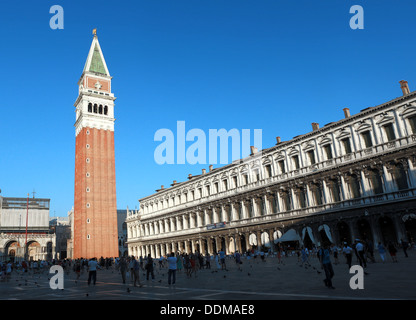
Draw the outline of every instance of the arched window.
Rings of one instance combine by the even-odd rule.
[[[97,113],[102,114],[103,114],[103,107],[101,104],[99,107],[99,112]]]
[[[91,114],[92,110],[92,103],[89,103],[88,106],[88,112],[90,112]]]
[[[400,163],[399,163],[394,166],[392,173],[394,180],[397,186],[398,190],[404,190],[409,188],[409,186],[407,180],[407,175],[405,170],[402,164]]]
[[[383,189],[383,184],[381,176],[379,170],[373,169],[375,170],[370,170],[369,174],[369,178],[372,189],[375,195],[376,194],[381,194],[384,192]]]
[[[106,106],[104,106],[104,115],[108,115],[108,107]]]
[[[357,176],[358,175],[352,174],[349,178],[349,185],[350,189],[351,197],[355,199],[361,197],[360,184],[360,182]]]
[[[94,104],[94,113],[97,113],[97,104]]]

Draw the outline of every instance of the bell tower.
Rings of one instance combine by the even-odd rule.
[[[79,95],[74,105],[76,109],[75,136],[75,175],[74,198],[74,225],[73,258],[114,257],[119,256],[118,245],[116,192],[115,167],[114,134],[114,104],[115,98],[111,90],[111,77],[102,52],[95,29],[94,29],[92,42],[82,74],[78,82],[79,90]]]

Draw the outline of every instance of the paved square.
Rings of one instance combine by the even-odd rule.
[[[334,290],[326,288],[323,282],[324,274],[316,257],[310,257],[310,266],[301,266],[296,256],[290,256],[283,259],[280,265],[276,257],[268,257],[264,262],[258,259],[243,260],[242,270],[240,271],[232,258],[227,259],[227,270],[218,270],[213,266],[209,269],[198,270],[196,276],[187,277],[184,271],[178,272],[176,286],[168,286],[167,281],[167,268],[159,269],[159,265],[155,265],[155,281],[146,280],[145,273],[141,272],[140,277],[143,287],[133,287],[131,278],[123,285],[120,273],[114,269],[97,271],[97,285],[87,286],[88,275],[85,270],[77,282],[75,272],[65,273],[64,290],[50,288],[48,279],[52,276],[45,270],[43,274],[13,274],[9,282],[0,282],[0,299],[5,300],[121,300],[243,300],[309,300],[314,299],[349,300],[416,299],[416,273],[414,272],[416,264],[416,251],[410,250],[409,257],[405,258],[403,252],[398,252],[398,263],[393,263],[389,258],[387,262],[382,263],[376,253],[376,263],[369,263],[364,278],[364,289],[351,290],[349,283],[352,276],[345,262],[345,258],[341,256],[338,264],[333,264],[335,275],[333,279]],[[353,264],[358,262],[354,256]]]

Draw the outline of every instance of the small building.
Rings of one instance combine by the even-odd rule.
[[[55,257],[55,234],[51,233],[49,226],[49,217],[50,199],[32,198],[24,198],[4,197],[0,196],[0,259],[3,261],[11,260],[13,261],[26,259],[29,260],[49,260]]]

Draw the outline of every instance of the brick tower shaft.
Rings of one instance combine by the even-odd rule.
[[[114,104],[115,98],[111,91],[111,78],[100,47],[96,33],[94,36],[83,72],[79,81],[79,95],[75,104],[76,110],[75,176],[74,199],[74,223],[73,258],[114,257],[119,256],[118,245],[116,190],[114,139]]]

